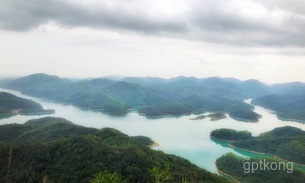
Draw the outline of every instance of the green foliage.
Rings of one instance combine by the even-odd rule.
[[[305,174],[297,169],[292,169],[292,166],[285,165],[281,164],[281,166],[279,164],[279,161],[272,158],[255,158],[247,159],[237,156],[232,153],[227,153],[229,154],[224,155],[216,160],[216,164],[218,169],[227,174],[231,176],[241,182],[248,183],[258,183],[256,182],[273,183],[275,182],[280,183],[288,183],[286,182],[303,183],[305,180]],[[271,163],[279,165],[277,166],[281,167],[274,170],[270,169],[270,165]],[[264,162],[269,166],[264,166]],[[256,164],[253,166],[251,165]]]
[[[9,142],[13,140],[20,135],[30,129],[26,126],[25,125],[17,124],[8,124],[6,125],[2,125],[0,129],[0,141],[7,142]]]
[[[132,138],[134,138],[138,141],[144,145],[148,146],[153,144],[154,142],[151,138],[144,136],[135,136]]]
[[[263,133],[257,137],[252,137],[251,139],[251,134],[248,132],[237,132],[234,130],[227,129],[223,129],[215,130],[211,132],[211,136],[221,139],[226,140],[235,140],[231,144],[236,147],[259,152],[272,154],[284,159],[298,163],[305,164],[305,156],[303,152],[305,152],[305,144],[304,146],[305,138],[305,131],[294,127],[285,126],[287,127],[282,127],[276,128],[271,131]],[[239,138],[241,134],[242,138]]]
[[[90,183],[126,183],[129,181],[123,180],[122,179],[121,175],[115,172],[113,173],[106,172],[104,171],[105,172],[101,172],[97,174],[96,174],[92,180],[90,180]]]
[[[171,181],[173,178],[170,172],[170,169],[168,165],[167,165],[163,168],[162,168],[159,166],[155,166],[149,170],[153,176],[154,177],[154,181],[152,182],[157,183],[165,183]]]
[[[274,128],[273,130],[260,134],[259,137],[264,139],[269,138],[277,138],[281,137],[283,138],[287,138],[299,136],[303,136],[305,135],[305,131],[304,131],[301,129],[294,127],[289,126],[286,126],[282,127]]]
[[[224,129],[217,129],[212,131],[210,135],[218,139],[225,140],[240,140],[251,139],[252,137],[252,136],[251,132],[247,131],[237,131],[232,129],[228,129],[222,128]]]
[[[289,160],[294,162],[298,162],[304,164],[305,164],[305,143],[305,139],[304,137],[302,138],[295,139],[288,141],[289,142],[279,144],[278,149],[277,147],[274,153],[275,155],[284,159]]]
[[[7,136],[0,134],[0,182],[5,182],[8,168],[8,154],[11,144],[13,148],[11,165],[8,178],[9,182],[40,182],[43,177],[47,177],[47,182],[67,182],[71,183],[88,182],[93,179],[91,175],[97,175],[98,172],[108,172],[108,178],[113,178],[121,176],[122,181],[127,180],[131,182],[150,182],[154,179],[150,171],[154,166],[168,164],[170,168],[170,173],[172,176],[172,182],[180,182],[184,177],[192,182],[227,182],[223,178],[208,172],[192,164],[188,161],[182,158],[172,155],[168,155],[160,151],[156,151],[142,144],[137,140],[111,128],[105,128],[100,130],[78,126],[62,118],[56,118],[48,117],[35,120],[31,120],[22,125],[13,124],[0,126],[0,132],[6,132]],[[102,173],[101,177],[106,177]],[[15,134],[12,130],[16,130]]]
[[[181,183],[189,183],[189,180],[186,178],[182,178]]]
[[[26,114],[27,113],[40,112],[44,111],[41,105],[33,101],[26,99],[21,98],[11,94],[4,92],[0,92],[0,114],[3,114],[10,113],[15,109],[20,109],[22,113]]]

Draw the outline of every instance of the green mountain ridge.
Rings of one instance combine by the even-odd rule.
[[[303,95],[290,94],[284,95],[269,95],[261,97],[255,99],[251,102],[252,104],[261,106],[272,110],[276,112],[278,117],[282,119],[292,120],[305,122],[305,93],[301,94]]]
[[[243,100],[248,98],[259,97],[253,100],[253,105],[261,97],[280,93],[293,94],[296,90],[300,92],[305,84],[301,83],[289,83],[283,84],[267,85],[257,80],[253,80],[242,81],[232,78],[224,78],[216,77],[206,78],[184,77],[184,76],[168,79],[149,77],[128,77],[114,80],[107,78],[99,78],[79,80],[70,80],[44,74],[34,74],[7,82],[1,86],[10,89],[18,90],[28,95],[36,97],[49,99],[58,102],[71,104],[84,109],[90,109],[103,112],[112,115],[126,115],[131,109],[135,110],[144,115],[157,117],[167,115],[184,115],[199,111],[212,112],[220,112],[231,113],[231,116],[246,121],[258,121],[260,115],[253,113],[253,106],[244,103]],[[305,118],[302,109],[298,106],[294,106],[294,110],[291,110],[285,113],[280,113],[276,107],[271,108],[278,112],[280,117],[296,120]],[[192,96],[197,96],[198,100],[193,100]],[[286,103],[282,103],[280,107],[285,107]],[[191,100],[189,103],[185,100]]]
[[[132,182],[151,182],[154,178],[150,171],[153,167],[169,167],[173,179],[169,182],[180,182],[183,178],[193,182],[228,182],[224,178],[208,172],[192,164],[188,161],[182,158],[172,155],[168,155],[160,151],[154,151],[137,139],[140,137],[130,137],[112,128],[105,128],[100,130],[78,126],[64,119],[60,118],[47,117],[29,121],[24,124],[12,124],[0,126],[0,167],[0,182],[40,182],[43,178],[48,182],[71,182],[69,183],[87,182],[94,178],[94,174],[105,171],[119,173],[123,179]],[[144,139],[145,143],[148,140]]]

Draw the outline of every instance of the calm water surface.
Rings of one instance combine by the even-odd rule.
[[[305,124],[288,121],[281,121],[271,112],[261,107],[255,106],[255,111],[263,116],[258,123],[249,123],[236,121],[230,118],[217,121],[209,121],[209,118],[201,120],[189,120],[195,116],[170,117],[158,119],[148,119],[139,115],[135,112],[130,112],[127,116],[121,117],[113,117],[101,113],[90,111],[85,111],[71,105],[65,105],[23,95],[19,92],[4,89],[0,89],[0,91],[8,92],[20,97],[30,99],[39,103],[46,109],[55,109],[56,113],[51,115],[37,116],[26,116],[18,115],[8,118],[0,120],[0,124],[19,123],[24,123],[28,120],[46,116],[61,117],[81,126],[98,128],[111,127],[119,130],[131,136],[138,135],[143,135],[151,137],[154,141],[158,142],[161,146],[153,148],[170,154],[174,154],[185,158],[195,164],[212,172],[216,172],[216,168],[214,163],[216,159],[228,152],[234,152],[235,154],[249,157],[258,156],[257,154],[231,149],[224,143],[215,142],[210,139],[209,135],[212,130],[220,128],[229,128],[237,130],[249,130],[253,135],[257,135],[262,132],[270,131],[276,127],[287,126],[287,125],[297,127],[305,130]],[[250,103],[250,100],[245,101]]]

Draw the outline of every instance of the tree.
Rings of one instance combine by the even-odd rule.
[[[127,180],[122,180],[122,179],[121,175],[116,172],[112,173],[111,173],[104,171],[103,172],[97,173],[98,174],[94,175],[94,178],[89,182],[92,183],[127,183]]]
[[[170,172],[170,169],[168,165],[166,165],[162,170],[160,166],[155,166],[151,169],[149,171],[153,174],[154,178],[154,183],[164,183],[169,181],[173,178]]]

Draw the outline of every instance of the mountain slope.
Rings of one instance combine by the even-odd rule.
[[[260,119],[258,114],[253,113],[253,107],[243,103],[243,99],[257,97],[253,101],[254,103],[271,109],[276,111],[280,117],[296,120],[305,118],[303,114],[303,107],[298,101],[292,106],[284,97],[279,97],[274,104],[278,106],[267,106],[266,102],[262,102],[270,95],[274,93],[287,93],[294,95],[301,96],[305,90],[305,84],[299,82],[274,85],[270,86],[253,79],[245,81],[240,81],[233,78],[224,78],[214,77],[206,78],[184,77],[184,76],[168,79],[145,77],[139,78],[135,77],[131,77],[115,80],[105,78],[101,78],[80,80],[70,80],[44,74],[33,74],[6,83],[2,85],[3,87],[20,91],[28,95],[42,98],[46,98],[58,102],[72,104],[84,109],[90,109],[103,112],[112,115],[126,115],[132,108],[142,114],[155,116],[170,115],[181,115],[188,114],[195,111],[201,111],[216,112],[221,111],[231,113],[231,117],[241,118],[245,117],[249,118],[253,121]],[[196,95],[201,99],[195,100],[191,98]],[[279,111],[279,108],[286,108],[286,112]],[[258,97],[266,97],[262,99]]]
[[[301,95],[295,95],[291,94],[287,95],[269,95],[257,98],[251,101],[252,104],[261,106],[272,110],[276,112],[279,118],[291,120],[298,120],[305,121],[305,95],[304,93]]]
[[[0,114],[16,114],[20,113],[25,114],[41,112],[43,112],[45,111],[40,104],[30,100],[21,98],[16,96],[9,93],[4,92],[0,92]]]
[[[227,153],[229,154],[224,155],[216,160],[216,164],[218,168],[221,172],[222,175],[224,172],[227,177],[228,175],[236,180],[233,182],[254,183],[261,183],[259,182],[268,183],[285,183],[289,182],[294,183],[304,183],[305,179],[305,174],[298,169],[294,168],[293,164],[279,161],[273,158],[268,157],[258,158],[250,158],[250,159],[239,156],[237,156],[232,153]],[[273,165],[272,167],[275,167],[276,164],[276,168],[273,168],[269,165]]]
[[[249,139],[243,140],[244,139],[231,141],[230,144],[236,147],[252,151],[271,154],[284,159],[288,161],[297,162],[295,163],[305,164],[305,156],[303,152],[305,151],[305,143],[304,145],[305,137],[305,131],[294,127],[284,126],[286,127],[279,127],[272,130],[268,132],[262,134],[257,137],[253,137]],[[221,129],[219,130],[215,130],[211,132],[211,136],[217,132],[224,132],[228,129]],[[233,140],[231,139],[227,139],[227,136],[223,136],[223,139],[221,136],[217,136],[218,139],[227,140]],[[238,132],[241,133],[243,132]]]
[[[0,135],[0,167],[0,182],[5,182],[6,176],[9,182],[40,182],[43,177],[49,182],[71,182],[69,183],[88,182],[92,179],[94,174],[101,172],[116,172],[122,175],[122,178],[131,182],[152,182],[153,176],[148,169],[155,167],[169,167],[173,178],[171,182],[177,182],[185,178],[193,182],[227,182],[225,179],[195,166],[185,159],[172,155],[168,155],[162,152],[153,150],[139,142],[136,138],[130,137],[116,130],[109,128],[99,129],[87,128],[75,125],[65,119],[48,117],[29,121],[22,125],[15,124],[0,126],[0,132],[11,132],[10,135]],[[15,128],[19,128],[18,133],[11,133]],[[10,158],[11,164],[7,163]]]
[[[243,81],[239,86],[244,94],[249,98],[254,98],[264,96],[270,94],[271,94],[270,89],[268,86],[261,82],[257,80],[251,79],[249,80]]]

